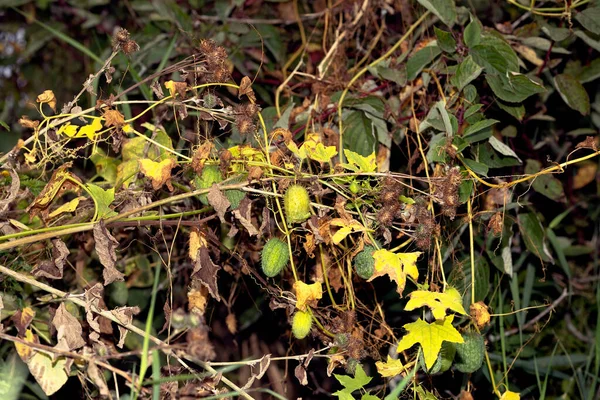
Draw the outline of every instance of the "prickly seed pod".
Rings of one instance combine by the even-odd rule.
[[[374,246],[366,245],[362,251],[357,254],[354,258],[353,262],[355,270],[358,276],[364,279],[369,279],[373,274],[375,261],[373,257],[373,251],[377,250]]]
[[[218,167],[216,166],[210,165],[204,167],[200,176],[195,176],[194,183],[197,189],[207,189],[211,187],[214,183],[218,183],[222,181],[222,177]],[[209,205],[207,194],[203,194],[198,196],[201,202],[205,205]]]
[[[312,325],[312,318],[310,313],[298,310],[293,316],[292,325],[292,330],[293,336],[297,339],[302,339],[306,337],[309,333],[311,329]]]
[[[459,372],[468,373],[472,373],[478,370],[482,366],[485,350],[485,345],[483,337],[478,332],[468,332],[461,334],[465,343],[456,343],[456,361],[454,365]]]
[[[291,224],[303,222],[310,217],[310,200],[309,195],[306,189],[299,185],[290,185],[286,191],[284,197],[284,206],[287,222]]]
[[[289,254],[287,244],[278,238],[271,238],[264,246],[261,255],[261,265],[263,273],[268,277],[273,277],[280,274],[289,261]]]

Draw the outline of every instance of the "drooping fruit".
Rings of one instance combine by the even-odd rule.
[[[456,350],[455,344],[444,340],[441,349],[436,360],[433,365],[429,371],[427,371],[424,360],[423,353],[421,353],[420,362],[421,368],[431,375],[445,372],[451,368],[452,364],[455,356]]]
[[[456,359],[455,366],[458,371],[465,373],[472,373],[478,370],[482,366],[485,350],[485,345],[483,337],[479,334],[475,332],[468,332],[461,334],[465,343],[456,343]]]
[[[206,189],[210,188],[213,184],[218,183],[222,181],[222,177],[219,169],[217,166],[209,165],[204,167],[200,176],[195,176],[194,183],[197,189]],[[207,205],[209,204],[207,194],[202,194],[198,196],[198,197],[202,204]]]
[[[360,252],[354,257],[353,262],[355,270],[358,276],[364,279],[369,279],[373,274],[375,261],[373,257],[373,252],[377,250],[377,248],[371,245],[365,245],[362,251]]]
[[[284,206],[287,222],[290,224],[303,222],[310,217],[310,200],[309,195],[306,189],[299,185],[290,185],[286,191],[284,197]]]
[[[264,274],[269,277],[273,277],[279,274],[289,262],[289,254],[287,244],[279,238],[272,238],[265,244],[261,253],[261,266]]]
[[[310,331],[312,326],[312,318],[310,313],[303,311],[298,310],[293,316],[292,325],[292,330],[293,336],[297,339],[302,339],[306,337]]]

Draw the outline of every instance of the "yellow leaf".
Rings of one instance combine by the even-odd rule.
[[[490,316],[488,308],[483,301],[479,301],[470,305],[470,316],[480,330],[487,325],[490,321]]]
[[[296,308],[302,311],[306,311],[309,302],[318,301],[322,296],[322,285],[319,281],[309,285],[301,281],[296,281],[293,285],[297,300],[296,304]]]
[[[25,344],[20,343],[15,341],[15,347],[18,354],[24,362],[27,362],[32,355],[34,350],[33,348]],[[27,342],[32,343],[36,341],[35,336],[31,329],[27,329],[23,339]]]
[[[374,152],[370,155],[366,157],[352,151],[344,149],[344,153],[349,164],[343,164],[342,166],[346,169],[356,172],[373,172],[377,171],[376,156]]]
[[[451,315],[442,320],[434,322],[430,324],[419,318],[416,322],[405,324],[404,327],[408,333],[404,336],[398,344],[397,351],[401,352],[411,347],[416,343],[420,343],[423,353],[427,369],[431,368],[435,362],[441,349],[443,341],[455,343],[463,343],[464,341],[460,333],[452,325],[453,317],[455,316]]]
[[[356,220],[348,220],[340,218],[335,218],[330,221],[330,225],[342,227],[332,236],[332,242],[337,245],[349,234],[355,232],[360,232],[365,230],[365,227]]]
[[[174,190],[170,182],[171,176],[171,170],[176,166],[176,162],[172,159],[168,158],[160,162],[156,162],[149,159],[145,159],[139,160],[140,171],[152,180],[152,185],[154,190],[159,190],[165,183],[170,190]]]
[[[85,199],[85,197],[83,196],[79,196],[68,202],[62,205],[48,215],[51,219],[63,213],[75,211],[81,200]]]
[[[416,259],[422,254],[421,252],[403,253],[394,253],[384,249],[374,251],[373,256],[375,261],[374,268],[375,270],[373,274],[368,280],[369,282],[378,277],[388,275],[389,279],[395,281],[397,285],[397,292],[401,297],[406,284],[406,275],[410,276],[417,281],[418,277],[418,270],[416,266]]]
[[[184,82],[176,82],[172,80],[170,80],[165,82],[165,86],[169,91],[171,97],[175,97],[176,94],[179,94],[180,97],[185,97],[185,93],[187,88],[187,84]]]
[[[392,377],[396,376],[405,371],[404,367],[400,360],[396,359],[392,359],[388,354],[386,362],[378,361],[376,363],[377,371],[384,377]]]
[[[306,152],[309,158],[316,161],[323,162],[329,162],[338,153],[335,146],[329,146],[325,147],[322,143],[318,143],[314,148],[310,147],[306,147]]]
[[[436,320],[440,320],[446,316],[446,309],[449,309],[461,314],[465,315],[467,314],[462,305],[462,299],[459,292],[454,288],[448,287],[444,293],[439,293],[421,290],[414,291],[410,294],[410,298],[405,307],[405,311],[410,311],[422,306],[428,306],[431,310],[433,315]]]
[[[591,162],[586,162],[580,164],[576,174],[573,179],[573,189],[579,189],[585,186],[595,180],[597,172],[598,167],[597,163]]]
[[[204,235],[197,229],[193,229],[190,233],[189,251],[189,255],[190,259],[195,262],[197,258],[198,250],[202,247],[208,247],[208,244],[206,240]]]
[[[81,127],[78,132],[76,137],[82,137],[87,136],[90,140],[94,140],[98,131],[102,129],[102,123],[100,118],[98,117],[94,117],[91,119],[93,119],[92,123]]]
[[[307,157],[304,145],[299,148],[297,147],[296,143],[291,140],[285,144],[287,148],[300,159],[303,160]]]
[[[52,111],[56,111],[56,98],[52,90],[45,90],[42,94],[38,95],[36,101],[39,103],[48,103],[48,105],[54,110]]]
[[[510,391],[506,391],[501,397],[500,400],[520,400],[520,393],[518,393]]]
[[[64,134],[69,137],[75,137],[79,128],[78,126],[70,124],[70,122],[67,122],[61,126],[57,132],[58,135]]]
[[[69,376],[66,365],[68,360],[64,357],[60,357],[55,362],[49,355],[36,351],[27,363],[28,368],[36,380],[47,396],[51,395],[58,391],[67,381]]]

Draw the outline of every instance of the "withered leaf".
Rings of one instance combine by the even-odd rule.
[[[118,128],[124,125],[124,116],[117,110],[108,110],[104,112],[103,116],[105,120],[104,126],[107,127],[114,126]]]
[[[191,278],[198,281],[207,288],[212,297],[219,301],[221,300],[218,290],[217,279],[217,274],[221,267],[214,264],[211,258],[207,247],[201,247],[199,248]]]
[[[64,303],[61,303],[58,308],[52,321],[53,326],[57,329],[57,337],[58,343],[56,347],[60,349],[71,351],[79,348],[85,346],[85,341],[82,334],[82,327],[77,318],[72,315],[66,308]]]
[[[52,260],[44,260],[34,266],[32,270],[32,274],[37,277],[45,277],[51,279],[62,279],[63,276],[64,264],[69,254],[69,250],[61,239],[55,239],[51,241],[53,246],[52,251]]]
[[[20,185],[20,180],[18,175],[15,169],[11,167],[8,167],[9,172],[11,179],[11,184],[8,190],[8,196],[5,200],[0,200],[0,216],[7,210],[10,205],[17,197],[19,191]],[[4,165],[3,168],[7,168]]]
[[[160,99],[164,98],[164,94],[161,86],[158,81],[154,81],[150,86],[151,89],[158,99]]]
[[[207,195],[208,201],[217,213],[221,222],[226,222],[224,217],[225,213],[231,204],[227,198],[223,194],[217,186],[213,184],[209,191]]]
[[[213,143],[208,140],[198,146],[194,152],[192,160],[191,165],[195,172],[199,175],[201,175],[204,165],[205,161],[210,155],[211,151],[213,147]]]
[[[305,368],[302,364],[298,364],[300,365],[297,365],[294,371],[294,374],[297,379],[302,386],[306,386],[308,383],[307,377],[307,373]]]
[[[11,318],[11,319],[17,330],[20,337],[24,336],[27,329],[33,320],[35,316],[35,312],[32,308],[28,307],[24,307],[23,309],[18,309],[15,313]]]
[[[109,390],[103,374],[95,362],[92,361],[88,363],[87,374],[98,388],[101,398],[111,398]]]
[[[104,284],[107,285],[117,280],[122,282],[124,279],[124,275],[115,268],[117,258],[116,253],[116,249],[119,243],[109,232],[106,227],[103,220],[94,225],[93,232],[94,239],[96,244],[95,248],[101,263],[104,267],[103,274]]]
[[[240,98],[244,95],[246,95],[252,102],[256,102],[256,97],[252,88],[251,89],[252,82],[249,77],[245,76],[244,76],[241,81],[238,96],[238,98]]]
[[[45,90],[43,93],[37,96],[36,101],[39,103],[46,103],[51,107],[53,111],[56,111],[56,105],[57,101],[55,96],[52,90]]]
[[[246,196],[240,203],[239,207],[233,211],[233,214],[240,222],[248,232],[250,236],[258,236],[259,232],[252,223],[251,218],[251,207],[252,201]]]
[[[123,325],[127,325],[132,323],[133,316],[138,314],[140,311],[139,307],[135,306],[136,307],[123,307],[110,311]],[[120,339],[118,343],[117,342],[117,347],[122,348],[124,344],[128,331],[125,327],[119,325],[118,327],[120,335]]]
[[[153,189],[156,190],[160,189],[165,183],[171,192],[173,188],[171,182],[171,170],[177,166],[176,160],[167,157],[167,159],[157,162],[147,159],[138,160],[140,170],[143,174],[151,179]]]
[[[72,191],[79,195],[81,191],[81,186],[72,181],[82,182],[79,178],[69,172],[68,170],[72,165],[71,161],[64,164],[55,170],[50,180],[28,208],[25,210],[30,214],[30,218],[34,218],[41,210],[44,219],[47,219],[49,210],[48,207],[55,198],[58,198],[68,191]]]
[[[587,136],[584,141],[583,141],[579,143],[575,146],[576,149],[583,148],[588,148],[593,150],[596,151],[598,150],[597,141],[596,137],[591,136]]]
[[[40,121],[36,120],[32,120],[27,116],[23,115],[19,120],[19,124],[25,128],[29,128],[32,129],[37,130],[38,127],[40,123]]]

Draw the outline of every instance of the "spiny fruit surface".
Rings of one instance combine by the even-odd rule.
[[[284,197],[284,206],[287,222],[291,224],[303,222],[310,217],[310,200],[309,195],[306,189],[299,185],[291,185],[286,191]]]
[[[232,189],[228,190],[224,190],[223,192],[226,197],[231,205],[231,209],[234,210],[238,208],[242,199],[247,195],[244,191],[237,189]],[[239,175],[239,176],[231,179],[227,181],[227,184],[231,184],[240,183],[247,179],[245,175]]]
[[[355,270],[358,276],[364,279],[369,279],[372,275],[374,271],[374,263],[373,252],[377,250],[377,248],[371,245],[365,245],[362,251],[357,254],[354,258],[353,262]]]
[[[475,332],[468,332],[461,334],[465,343],[456,343],[456,359],[455,366],[458,371],[465,373],[472,373],[478,370],[482,366],[485,350],[485,345],[483,337],[479,334]]]
[[[214,183],[218,183],[222,181],[222,177],[219,168],[216,166],[209,165],[204,167],[200,176],[195,176],[194,183],[197,189],[207,189],[211,187]],[[203,194],[198,196],[199,200],[205,205],[209,205],[207,194]]]
[[[312,319],[310,313],[298,310],[294,315],[292,323],[292,330],[293,336],[297,339],[302,339],[306,337],[310,331],[312,324]]]
[[[289,254],[287,244],[278,238],[273,238],[267,241],[262,250],[261,255],[261,266],[264,274],[269,277],[273,277],[279,274],[289,262]]]

